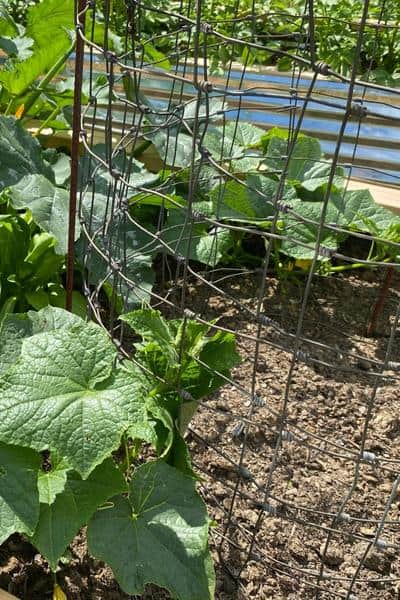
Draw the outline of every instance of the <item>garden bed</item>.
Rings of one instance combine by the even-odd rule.
[[[269,516],[263,520],[253,551],[259,558],[258,562],[250,561],[240,575],[238,589],[217,560],[218,585],[216,597],[220,600],[254,598],[258,600],[304,600],[315,597],[315,590],[305,582],[316,583],[310,574],[320,569],[322,546],[326,536],[317,526],[331,526],[332,519],[321,513],[336,512],[353,479],[354,461],[332,456],[357,452],[366,418],[367,404],[374,381],[369,360],[383,361],[391,317],[399,300],[397,292],[392,291],[382,314],[377,337],[373,339],[365,337],[366,325],[379,288],[379,280],[374,272],[366,271],[358,276],[346,275],[315,279],[306,313],[304,336],[338,349],[336,358],[322,350],[312,353],[323,360],[361,369],[357,376],[331,368],[301,363],[295,369],[287,414],[295,432],[316,449],[312,450],[294,441],[284,443],[272,481],[270,503],[288,505],[288,515],[298,519]],[[397,412],[398,384],[395,373],[387,373],[393,378],[381,382],[371,416],[365,449],[386,459],[376,465],[362,464],[360,478],[345,511],[362,520],[338,526],[343,535],[334,535],[326,556],[325,577],[320,586],[333,593],[322,593],[321,599],[329,600],[348,587],[343,578],[351,577],[376,526],[371,520],[381,519],[395,476],[396,464],[389,462],[398,459],[400,448],[400,423]],[[237,477],[234,465],[239,463],[242,438],[234,434],[241,419],[249,415],[249,399],[234,386],[227,386],[203,405],[193,422],[188,438],[195,467],[201,478],[201,487],[210,515],[219,525],[212,533],[212,544],[215,548],[226,525],[232,493]],[[239,492],[260,500],[276,441],[276,420],[272,413],[279,412],[291,355],[290,346],[274,329],[266,327],[264,334],[282,349],[261,345],[256,377],[256,390],[267,404],[256,408],[251,420],[256,424],[248,429],[243,466],[254,475],[254,480],[239,483]],[[186,303],[208,321],[218,315],[220,325],[236,331],[242,362],[233,372],[233,380],[248,391],[250,387],[255,345],[248,338],[256,333],[257,325],[251,323],[246,310],[255,311],[259,283],[254,275],[241,275],[222,280],[229,273],[218,272],[213,279],[225,293],[218,296],[203,285],[191,285]],[[26,600],[44,600],[52,597],[53,578],[44,561],[31,546],[14,536],[1,549],[0,587]],[[72,560],[61,569],[57,578],[69,600],[127,599],[103,564],[88,557],[83,532],[71,547]],[[359,600],[377,597],[387,600],[397,597],[400,559],[391,548],[382,551],[372,550],[358,576],[373,582],[356,585],[353,591]],[[304,281],[292,278],[280,282],[271,276],[267,282],[263,311],[287,332],[293,333],[296,326]],[[242,551],[229,544],[223,545],[221,555],[227,567],[233,572],[243,565],[246,551],[258,514],[251,501],[238,497],[232,513],[237,526],[228,530],[228,536]],[[382,536],[391,546],[400,543],[398,526],[386,524]],[[397,520],[400,498],[396,497],[386,521]],[[168,596],[150,589],[145,598],[162,599]],[[350,352],[365,359],[340,358],[340,353]],[[380,584],[378,579],[393,577],[393,584]],[[398,344],[390,360],[400,361]],[[294,506],[308,509],[295,511]]]

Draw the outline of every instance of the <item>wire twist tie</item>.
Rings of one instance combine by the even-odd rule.
[[[146,114],[151,112],[151,108],[148,106],[144,104],[140,103],[138,106],[139,111]]]
[[[266,403],[264,399],[257,393],[256,392],[253,396],[252,402],[253,406],[260,407],[261,407],[265,406]]]
[[[320,246],[319,249],[319,255],[326,258],[332,258],[333,254],[334,253],[332,249],[329,248],[324,246]]]
[[[205,220],[205,214],[200,211],[196,210],[192,210],[192,216],[193,220],[197,221],[201,221],[200,222]]]
[[[400,371],[400,362],[397,362],[389,361],[387,366],[388,368],[388,370],[399,371]]]
[[[291,206],[283,202],[279,201],[278,203],[277,201],[277,207],[279,211],[285,214],[287,214],[292,208]]]
[[[247,480],[253,480],[253,477],[250,471],[245,467],[242,466],[237,469],[240,476]]]
[[[367,451],[364,451],[362,454],[361,459],[367,462],[374,463],[377,459],[377,457],[375,453]]]
[[[110,171],[111,176],[115,179],[118,180],[122,177],[122,173],[118,169],[112,168]]]
[[[202,158],[207,159],[212,156],[211,152],[206,148],[203,146],[199,146],[198,150]]]
[[[256,508],[258,508],[274,516],[276,516],[278,513],[278,509],[274,506],[268,503],[264,503],[260,502],[255,504]]]
[[[213,28],[212,28],[211,24],[207,23],[208,22],[203,22],[200,27],[200,28],[203,33],[209,34],[213,32]]]
[[[231,435],[233,439],[236,439],[240,437],[243,433],[245,429],[245,426],[243,422],[241,420],[240,422],[236,424],[232,431]]]
[[[281,434],[282,441],[283,440],[289,442],[291,442],[295,440],[295,437],[293,433],[289,431],[285,430],[283,430]]]
[[[106,60],[114,64],[117,63],[117,56],[115,52],[109,50],[104,53],[105,55]]]
[[[337,521],[347,523],[351,521],[351,517],[349,513],[345,512],[343,512],[337,515]]]
[[[209,81],[203,80],[199,80],[201,81],[198,81],[196,86],[198,90],[202,92],[207,93],[211,92],[213,90],[213,86],[211,82]]]
[[[269,317],[265,315],[259,315],[257,319],[257,320],[260,324],[268,326],[269,325],[273,325],[275,324],[273,320]]]
[[[368,112],[368,111],[367,107],[363,105],[358,102],[354,102],[351,104],[350,111],[351,115],[357,118],[361,119],[366,117]]]
[[[310,357],[309,353],[306,352],[301,350],[298,350],[296,354],[296,358],[301,361],[304,362],[308,362]]]
[[[375,539],[374,545],[380,550],[385,550],[388,546],[388,542],[382,539],[377,539],[376,541]]]
[[[111,260],[110,262],[110,266],[113,271],[119,271],[121,269],[121,265],[120,261],[116,260]]]
[[[181,398],[186,402],[190,402],[194,400],[193,396],[187,390],[181,389],[178,393]]]
[[[326,63],[322,61],[318,61],[314,66],[314,71],[324,76],[330,75],[329,74],[330,68],[329,64]]]

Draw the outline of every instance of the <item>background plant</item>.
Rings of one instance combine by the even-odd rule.
[[[292,69],[292,61],[287,57],[282,57],[277,51],[282,50],[309,57],[308,26],[304,1],[297,0],[285,2],[278,0],[263,2],[250,0],[221,2],[217,0],[210,0],[202,3],[202,19],[224,35],[268,46],[268,51],[248,47],[230,42],[226,43],[210,34],[207,38],[207,54],[212,71],[221,73],[231,60],[240,61],[248,65],[276,65],[278,69],[287,70]],[[358,25],[363,9],[363,0],[318,0],[314,3],[316,48],[318,59],[327,63],[335,70],[344,75],[348,75],[353,64],[358,32]],[[360,74],[389,85],[397,85],[398,75],[400,69],[398,32],[400,24],[399,4],[393,0],[382,3],[375,0],[369,6],[369,19],[363,35],[363,48],[359,69]],[[142,37],[147,36],[156,49],[173,58],[175,51],[175,35],[168,35],[178,28],[176,17],[166,15],[162,11],[179,13],[181,2],[155,2],[148,0],[140,11]],[[111,4],[111,22],[118,33],[123,36],[126,31],[126,4],[121,0],[115,0]],[[179,35],[179,50],[189,55],[193,54],[193,38],[182,31]],[[195,20],[194,7],[188,16]],[[252,13],[258,15],[255,20]],[[106,6],[102,1],[99,6]]]

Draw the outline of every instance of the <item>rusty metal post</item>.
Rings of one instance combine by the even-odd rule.
[[[74,269],[74,251],[78,185],[79,151],[81,123],[81,100],[83,73],[84,53],[84,41],[81,34],[84,30],[86,13],[85,8],[87,3],[86,0],[75,0],[75,7],[76,40],[75,61],[75,84],[74,89],[73,122],[71,152],[71,167],[70,190],[69,213],[68,244],[66,288],[66,309],[72,311],[72,300]]]

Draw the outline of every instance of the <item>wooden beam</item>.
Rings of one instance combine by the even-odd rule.
[[[20,600],[17,597],[1,589],[0,590],[0,600]]]

